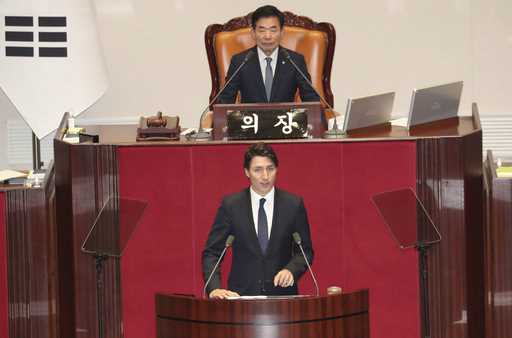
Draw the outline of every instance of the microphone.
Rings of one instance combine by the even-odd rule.
[[[287,50],[283,48],[280,48],[280,51],[285,58],[292,64],[295,69],[313,90],[319,97],[322,102],[333,112],[333,108],[319,92],[315,88],[309,79],[293,60]],[[331,130],[327,130],[324,134],[324,138],[339,138],[343,136],[343,132],[339,129],[337,125],[336,116],[334,116],[334,121],[333,126]]]
[[[302,246],[302,241],[300,236],[298,232],[294,232],[292,235],[294,241],[299,247],[301,251],[306,263],[312,277],[316,290],[316,295],[319,296],[320,294],[318,284],[309,262],[305,253]]]
[[[202,127],[202,121],[205,115],[210,109],[210,107],[217,99],[223,92],[225,89],[236,76],[239,72],[252,57],[256,53],[252,49],[247,52],[244,59],[240,65],[236,69],[230,78],[228,79],[224,85],[204,109],[200,117],[198,133],[192,137],[196,139],[205,140],[210,139],[211,133],[205,131]]]
[[[231,235],[229,235],[226,240],[224,249],[223,250],[213,269],[210,274],[204,286],[203,291],[203,297],[208,298],[206,294],[206,289],[212,278],[217,268],[224,256],[228,248],[231,247],[233,242],[235,238],[235,236]]]

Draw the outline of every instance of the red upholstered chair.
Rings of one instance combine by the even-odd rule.
[[[336,39],[333,25],[325,22],[317,23],[306,17],[296,15],[290,12],[284,12],[285,20],[284,34],[281,43],[286,48],[303,54],[314,86],[330,105],[334,106],[334,100],[330,84],[330,78]],[[210,95],[210,101],[216,95],[224,83],[229,64],[232,56],[255,45],[255,42],[251,35],[251,12],[245,16],[232,19],[224,24],[213,24],[208,26],[205,33],[205,42],[212,82],[212,89]],[[298,93],[295,101],[301,101]]]

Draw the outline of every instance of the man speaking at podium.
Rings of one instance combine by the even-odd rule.
[[[259,142],[246,151],[244,158],[244,171],[250,182],[250,187],[239,192],[225,197],[222,201],[209,234],[203,254],[203,274],[205,283],[213,270],[216,263],[220,258],[228,236],[234,236],[232,247],[232,266],[228,281],[228,289],[222,289],[220,269],[216,269],[206,289],[209,298],[223,298],[241,295],[294,295],[298,292],[297,281],[307,268],[306,260],[294,242],[292,234],[297,232],[302,239],[303,248],[309,262],[314,258],[307,215],[302,198],[274,187],[278,169],[278,158],[270,146]]]

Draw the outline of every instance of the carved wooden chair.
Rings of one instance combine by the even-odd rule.
[[[306,17],[296,15],[290,12],[284,12],[285,19],[284,32],[281,45],[289,49],[303,54],[314,86],[330,105],[334,107],[334,100],[330,84],[330,79],[336,39],[334,25],[325,22],[317,23]],[[224,24],[213,24],[208,26],[205,32],[205,42],[212,82],[210,97],[210,102],[223,86],[232,55],[252,47],[256,44],[251,35],[251,12],[245,16],[232,19]],[[295,101],[300,102],[300,97],[297,93]]]

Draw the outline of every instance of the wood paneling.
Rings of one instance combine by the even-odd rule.
[[[8,288],[8,312],[9,316],[8,325],[9,337],[13,338],[24,337],[56,337],[58,324],[56,307],[58,283],[56,276],[56,253],[55,239],[56,235],[54,178],[53,169],[49,169],[43,188],[27,188],[19,187],[5,190],[6,213],[7,280]]]
[[[397,128],[369,135],[354,135],[336,141],[313,140],[302,140],[301,143],[374,142],[385,140],[417,141],[417,192],[443,236],[441,242],[430,249],[428,258],[430,295],[429,299],[432,337],[441,338],[475,338],[483,336],[484,295],[483,290],[483,261],[481,131],[473,118],[461,118],[448,124],[430,125],[410,133],[403,129]],[[81,253],[80,246],[99,211],[109,197],[118,197],[116,146],[104,144],[91,144],[71,145],[55,140],[55,149],[59,235],[59,260],[61,337],[97,337],[95,274],[92,258]],[[119,263],[111,260],[105,270],[106,293],[110,298],[106,300],[109,337],[121,337]],[[116,143],[115,139],[108,139],[113,144],[122,144],[126,146],[194,146],[194,142],[156,143]],[[223,147],[227,142],[208,142],[213,147]],[[252,142],[228,142],[231,144]]]
[[[430,249],[428,255],[429,277],[428,282],[430,294],[429,298],[432,337],[482,337],[483,331],[482,321],[484,308],[483,279],[483,227],[482,203],[481,130],[459,138],[423,139],[418,141],[417,164],[418,178],[417,187],[418,195],[440,231],[442,238],[441,242]]]
[[[294,299],[277,299],[241,301],[217,301],[198,299],[190,297],[157,294],[156,299],[157,329],[157,338],[228,337],[279,337],[308,338],[327,337],[360,338],[369,337],[368,292],[366,290],[348,294],[331,296],[298,298]]]
[[[512,269],[510,268],[512,260],[512,247],[510,243],[512,239],[512,178],[498,178],[495,173],[496,165],[491,152],[488,152],[484,168],[485,172],[486,218],[486,227],[485,231],[486,247],[485,264],[486,278],[485,291],[488,296],[486,304],[486,337],[499,338],[511,337],[512,333]]]
[[[99,212],[107,201],[118,196],[117,179],[117,165],[115,147],[110,145],[75,147],[56,139],[54,143],[57,179],[56,184],[57,193],[59,238],[58,243],[59,250],[60,310],[62,324],[60,333],[60,337],[98,337],[95,259],[81,251],[81,247]],[[119,276],[119,260],[109,259],[104,263],[103,278],[104,295],[104,329],[105,337],[121,337],[120,287]]]

